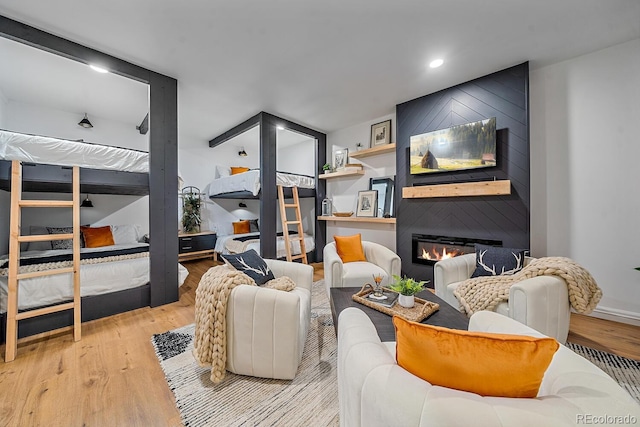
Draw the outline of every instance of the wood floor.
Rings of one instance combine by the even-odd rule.
[[[180,290],[180,298],[178,302],[155,308],[146,308],[82,324],[82,341],[74,343],[70,330],[62,330],[20,340],[16,359],[9,363],[0,362],[0,426],[181,426],[180,417],[150,341],[152,335],[193,323],[195,290],[200,277],[214,262],[210,260],[183,263],[191,273]],[[640,360],[640,328],[585,316],[573,315],[571,322],[570,341]],[[317,263],[314,280],[323,278],[322,265]]]

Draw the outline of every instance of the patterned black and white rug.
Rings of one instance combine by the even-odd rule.
[[[210,381],[210,368],[200,367],[192,356],[194,324],[153,336],[152,342],[170,388],[174,394],[184,425],[188,427],[205,426],[339,426],[336,361],[336,339],[330,310],[323,282],[317,282],[313,285],[311,320],[310,328],[301,363],[295,379],[290,381],[257,378],[227,373],[222,383],[215,385]]]
[[[567,347],[593,363],[609,375],[637,401],[640,403],[640,361],[630,359],[613,354],[572,343],[567,343]]]

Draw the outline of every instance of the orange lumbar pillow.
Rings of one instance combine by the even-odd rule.
[[[248,220],[242,220],[244,221],[240,221],[232,223],[234,231],[234,234],[240,234],[249,233],[250,231],[250,221]]]
[[[246,167],[231,167],[231,175],[232,175],[243,173],[249,171],[250,169]]]
[[[544,374],[559,346],[558,342],[552,338],[536,338],[527,336],[456,330],[412,322],[394,315],[393,321],[396,331],[396,357],[398,365],[415,375],[434,385],[476,393],[483,396],[492,396],[522,398],[536,398]]]
[[[81,226],[81,230],[85,243],[85,247],[89,248],[93,248],[114,245],[115,243],[112,232],[110,226],[97,227],[91,228],[92,227]]]
[[[362,261],[366,261],[366,260],[361,240],[361,234],[358,234],[350,236],[334,236],[335,243],[337,252],[343,263]]]

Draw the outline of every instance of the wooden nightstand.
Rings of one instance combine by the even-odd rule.
[[[213,257],[214,261],[217,261],[217,255],[214,250],[217,238],[216,232],[212,231],[205,231],[197,233],[179,233],[179,261],[185,261],[203,258]]]

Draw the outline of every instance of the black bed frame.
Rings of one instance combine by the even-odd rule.
[[[248,191],[237,191],[233,192],[223,193],[213,196],[208,197],[213,200],[218,199],[262,199],[261,192],[254,196],[252,192]],[[301,198],[316,198],[316,193],[315,189],[302,188],[298,188],[298,196]],[[283,193],[286,198],[292,198],[292,192],[291,187],[283,187]]]
[[[275,259],[277,253],[276,246],[277,214],[278,208],[276,178],[276,144],[277,126],[283,126],[287,129],[306,135],[317,140],[316,149],[316,155],[317,165],[323,165],[326,161],[326,134],[265,112],[261,112],[209,141],[209,147],[215,147],[235,137],[256,126],[260,126],[260,192],[257,197],[248,192],[227,193],[213,197],[232,199],[242,198],[251,199],[260,198],[260,222],[261,226],[260,243],[261,255],[265,258]],[[315,181],[315,190],[299,189],[299,197],[315,197],[315,206],[316,212],[321,212],[322,202],[326,193],[326,181],[317,178],[321,168],[317,167]],[[326,222],[315,219],[315,232],[316,248],[324,248],[326,241]],[[315,250],[313,261],[322,262],[322,250]],[[245,193],[251,196],[241,196],[235,193]]]
[[[150,174],[136,174],[125,172],[114,172],[83,169],[81,173],[82,191],[97,194],[149,194],[150,228],[150,284],[137,288],[106,294],[82,298],[82,320],[90,320],[138,308],[149,306],[153,307],[177,301],[179,297],[178,284],[178,235],[175,227],[178,222],[177,121],[177,80],[93,49],[0,15],[0,36],[86,64],[99,63],[111,72],[149,85],[149,131]],[[20,337],[73,324],[71,312],[60,313],[21,320],[18,327]],[[50,191],[62,184],[50,176],[54,170],[46,171],[45,165],[38,165],[35,169],[40,170],[30,182],[28,178],[23,186],[25,191]],[[5,314],[0,319],[4,339]],[[66,172],[57,167],[57,174]],[[40,174],[49,178],[37,178]]]

